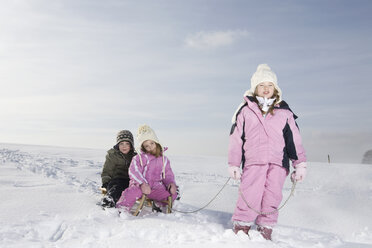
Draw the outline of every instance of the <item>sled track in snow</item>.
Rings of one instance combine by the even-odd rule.
[[[49,156],[37,154],[31,154],[17,150],[1,149],[0,152],[0,164],[9,163],[13,163],[19,170],[28,170],[36,174],[40,174],[49,178],[55,179],[68,185],[72,185],[82,191],[86,191],[92,193],[100,193],[98,189],[100,185],[96,182],[87,178],[79,178],[75,175],[78,174],[77,169],[97,168],[97,172],[99,172],[103,164],[89,160],[83,160],[79,161],[68,158],[55,156]]]

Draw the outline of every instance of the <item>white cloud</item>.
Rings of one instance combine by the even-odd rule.
[[[185,41],[187,47],[188,47],[205,50],[203,49],[213,49],[221,47],[226,46],[232,45],[236,40],[240,38],[248,36],[248,32],[243,30],[236,30],[234,31],[220,31],[208,32],[202,31],[188,36]]]

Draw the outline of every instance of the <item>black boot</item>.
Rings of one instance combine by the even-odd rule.
[[[115,203],[113,199],[109,196],[106,196],[102,199],[101,206],[104,207],[110,208],[115,207]]]

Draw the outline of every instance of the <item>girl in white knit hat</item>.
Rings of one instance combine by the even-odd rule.
[[[282,199],[282,190],[285,179],[290,169],[290,159],[295,170],[291,177],[297,181],[302,181],[306,173],[306,158],[298,127],[295,121],[297,117],[290,109],[287,103],[282,100],[282,92],[277,83],[277,77],[267,64],[260,64],[251,79],[251,88],[244,95],[244,101],[237,109],[232,120],[233,125],[230,134],[228,157],[229,171],[230,176],[236,180],[241,180],[238,199],[232,219],[234,233],[241,231],[247,234],[254,224],[265,239],[271,240],[272,228],[276,225],[278,217],[277,209]],[[242,173],[240,167],[242,165]]]
[[[138,199],[144,194],[150,199],[160,202],[166,200],[171,195],[174,201],[177,197],[177,189],[173,172],[171,168],[169,159],[163,154],[167,149],[162,147],[154,131],[147,125],[139,126],[137,137],[139,154],[134,157],[129,168],[130,185],[122,194],[115,207],[127,209],[129,211]]]

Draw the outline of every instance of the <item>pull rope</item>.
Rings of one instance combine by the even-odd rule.
[[[245,203],[249,209],[260,215],[270,215],[275,213],[282,209],[287,203],[289,200],[294,194],[295,186],[296,186],[296,182],[294,179],[292,186],[290,194],[283,204],[281,206],[274,210],[269,212],[265,212],[259,211],[250,206],[250,205],[245,198],[242,192],[240,186],[239,189],[239,193]],[[222,187],[212,199],[204,206],[198,209],[191,211],[184,211],[178,210],[172,207],[171,209],[176,212],[188,214],[198,212],[204,209],[212,203],[227,185],[231,178],[229,177],[225,183]],[[163,166],[162,175],[164,179],[165,176],[165,169],[164,156],[162,156]],[[141,154],[137,152],[139,157],[141,166],[143,166],[143,163],[141,158]]]
[[[292,196],[294,195],[295,185],[296,187],[296,181],[293,181],[293,182],[290,194],[283,204],[278,208],[273,211],[269,212],[265,212],[259,211],[251,207],[246,200],[244,196],[241,191],[241,189],[239,186],[239,193],[242,197],[243,200],[248,207],[249,208],[255,212],[260,215],[270,215],[275,213],[282,209],[287,203],[291,197]],[[172,207],[172,211],[183,213],[187,214],[194,213],[198,212],[204,209],[212,203],[227,185],[231,178],[229,177],[225,183],[215,196],[204,206],[198,209],[191,211],[184,211],[178,210]]]
[[[294,195],[295,185],[296,187],[296,182],[294,179],[292,186],[290,195],[288,197],[285,201],[281,206],[274,210],[269,212],[265,212],[259,211],[250,206],[250,205],[245,198],[242,192],[240,186],[239,189],[239,193],[245,203],[249,209],[250,209],[256,213],[260,215],[270,215],[275,213],[282,209],[287,203],[291,197],[292,196]]]
[[[181,213],[189,214],[190,213],[194,213],[200,211],[204,209],[208,206],[209,206],[211,202],[213,202],[216,198],[226,186],[230,180],[231,178],[229,177],[225,183],[215,196],[204,206],[198,209],[191,211],[183,211],[175,209],[172,206],[172,211],[178,212]]]

